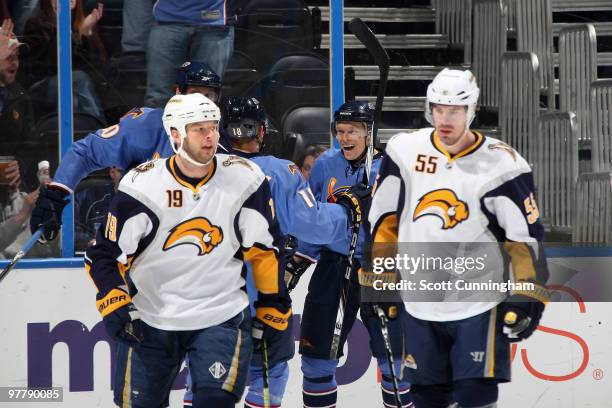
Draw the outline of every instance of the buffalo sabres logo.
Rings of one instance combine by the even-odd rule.
[[[245,159],[237,156],[231,155],[222,163],[224,167],[228,167],[234,164],[240,164],[245,166],[251,170],[253,170],[253,169],[248,160]]]
[[[149,171],[155,167],[155,160],[153,160],[141,164],[133,169],[132,183],[139,174],[144,173]]]
[[[491,150],[500,150],[508,152],[516,162],[516,151],[509,145],[505,143],[501,142],[498,143],[492,144],[487,147]]]
[[[180,245],[193,245],[198,247],[198,257],[209,253],[223,241],[223,233],[220,227],[214,226],[205,217],[197,217],[183,222],[174,227],[170,230],[169,235],[163,246],[163,250],[166,251]]]
[[[453,228],[459,223],[466,220],[469,216],[469,209],[467,203],[458,199],[455,193],[449,189],[439,189],[427,193],[420,198],[413,215],[413,222],[424,216],[431,215],[440,218],[443,222],[442,229],[449,229]]]

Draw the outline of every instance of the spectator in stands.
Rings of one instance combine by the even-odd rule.
[[[103,6],[101,2],[85,17],[83,5],[83,0],[71,0],[72,18],[72,73],[75,111],[89,113],[105,121],[101,105],[95,89],[95,82],[101,83],[106,81],[105,77],[101,68],[105,66],[106,54],[104,47],[98,35],[96,26],[103,14]],[[29,84],[33,84],[31,90],[32,97],[36,103],[40,102],[44,110],[55,111],[57,103],[57,26],[56,22],[57,0],[41,0],[39,9],[26,23],[24,31],[24,40],[30,47],[30,51],[24,61],[27,79]]]
[[[176,74],[183,60],[196,60],[205,62],[222,78],[226,66],[233,51],[234,43],[235,4],[210,0],[158,0],[154,7],[154,17],[156,21],[151,30],[147,51],[147,87],[144,106],[162,108],[173,94]]]
[[[117,59],[116,63],[119,68],[145,68],[145,57],[148,39],[151,28],[154,22],[153,15],[153,0],[131,0],[123,2],[123,19],[121,43],[122,55]]]
[[[0,184],[0,258],[13,258],[31,236],[29,225],[29,219],[39,194],[40,189],[38,188],[28,194],[19,190],[19,186],[21,181],[19,175],[19,167],[17,162],[12,162],[6,170],[5,174],[11,174],[11,181],[7,184]],[[46,257],[59,256],[59,242],[52,242],[47,245],[37,245],[28,253],[28,257]],[[40,168],[44,168],[44,163],[41,163]],[[46,162],[47,168],[48,171],[48,162]]]
[[[13,30],[13,22],[9,19],[3,19],[2,22],[2,26],[0,29],[0,59],[5,59],[12,55],[21,44],[14,35]]]
[[[35,162],[30,159],[31,152],[26,152],[26,144],[31,141],[33,134],[33,125],[34,121],[31,102],[29,96],[15,79],[19,70],[19,54],[22,43],[18,42],[11,31],[12,25],[7,26],[6,21],[0,29],[0,35],[8,39],[6,47],[0,50],[0,55],[8,55],[4,58],[0,58],[0,141],[2,145],[2,154],[10,154],[18,157],[23,170],[34,166]],[[31,184],[34,178],[34,170],[22,172]]]
[[[318,145],[308,145],[304,150],[301,156],[298,160],[297,165],[299,166],[302,173],[305,179],[308,180],[310,176],[311,169],[315,161],[322,153],[326,151],[325,147]]]

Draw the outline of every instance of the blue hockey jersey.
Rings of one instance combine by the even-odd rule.
[[[362,182],[365,169],[364,162],[355,168],[344,157],[341,150],[337,148],[332,148],[319,157],[314,164],[309,181],[312,190],[316,199],[321,202],[335,202],[334,194],[353,185]],[[322,246],[306,240],[299,242],[299,252],[318,260],[320,249],[324,249],[343,254],[348,254],[351,235],[348,229],[341,239]],[[380,164],[381,154],[374,155],[369,182],[373,186]],[[359,259],[362,253],[362,248],[365,237],[365,229],[362,223],[355,255]]]
[[[104,129],[100,129],[84,138],[73,143],[61,162],[55,174],[53,184],[72,192],[79,182],[93,171],[113,166],[121,168],[126,172],[134,166],[157,157],[166,158],[174,154],[162,122],[163,109],[134,108],[122,117],[119,123]],[[229,145],[222,133],[219,143],[218,152],[227,152]]]
[[[282,233],[294,236],[300,241],[304,240],[312,243],[323,244],[342,239],[347,235],[349,226],[348,221],[348,215],[346,209],[338,204],[334,204],[317,202],[307,182],[302,175],[297,165],[290,161],[281,159],[271,156],[265,156],[257,154],[248,154],[235,151],[234,153],[251,160],[260,167],[268,179],[271,188],[276,214]]]

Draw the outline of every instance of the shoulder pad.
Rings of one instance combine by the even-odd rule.
[[[159,158],[155,158],[155,159],[142,163],[134,168],[127,174],[131,174],[131,181],[134,182],[135,178],[139,175],[148,172],[153,169],[154,169],[156,165],[160,160]]]
[[[228,167],[236,164],[245,166],[251,170],[254,170],[254,168],[249,160],[243,158],[235,155],[228,155],[226,159],[222,162],[223,167]]]

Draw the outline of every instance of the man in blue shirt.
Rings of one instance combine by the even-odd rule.
[[[221,78],[233,52],[234,44],[234,28],[236,8],[236,0],[157,0],[153,9],[153,14],[156,22],[151,29],[147,49],[147,86],[145,98],[145,106],[158,108],[163,106],[172,94],[172,87],[176,69],[176,62],[187,59],[205,61]]]

